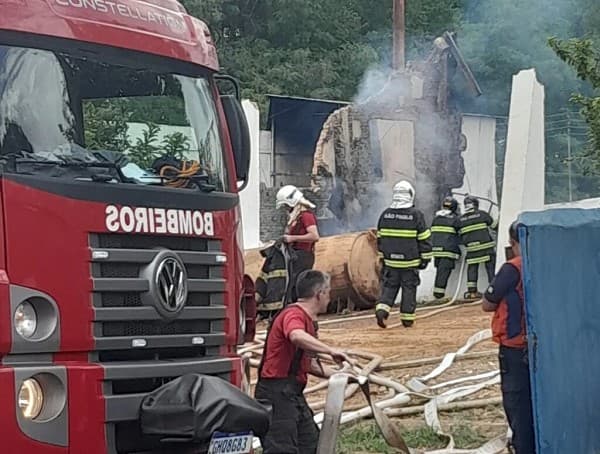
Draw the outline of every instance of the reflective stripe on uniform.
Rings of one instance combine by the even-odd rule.
[[[459,230],[459,233],[462,235],[476,231],[483,230],[487,229],[488,227],[486,223],[479,223],[477,224],[470,225],[464,227]]]
[[[468,265],[485,263],[491,260],[491,257],[489,256],[482,256],[484,257],[480,257],[467,259],[467,263]]]
[[[477,287],[477,282],[467,282],[467,287],[471,288],[476,287]]]
[[[391,306],[388,305],[383,303],[378,303],[380,304],[377,304],[375,309],[376,311],[381,310],[386,311],[384,312],[390,313],[391,309],[392,309]]]
[[[258,277],[257,279],[262,279],[260,280],[266,281],[269,279],[282,277],[283,278],[287,277],[288,275],[287,271],[285,270],[277,270],[267,273],[261,272]]]
[[[434,249],[433,253],[433,257],[436,258],[446,258],[456,260],[459,258],[459,254],[453,253],[454,252],[439,251],[435,251]]]
[[[422,232],[417,235],[417,240],[422,241],[429,239],[431,236],[431,231],[428,229]]]
[[[495,219],[492,224],[491,227],[492,229],[496,229],[498,225],[499,220],[497,219]]]
[[[423,260],[431,260],[433,257],[433,252],[423,252],[425,253],[421,253],[420,255]]]
[[[438,287],[434,287],[433,290],[434,293],[443,294],[445,294],[446,289],[444,288]]]
[[[385,259],[384,260],[384,264],[389,267],[394,268],[409,268],[418,267],[421,263],[421,258],[409,261],[408,261]]]
[[[412,321],[416,320],[416,314],[414,313],[400,313],[400,319],[403,320],[408,321]]]
[[[466,247],[467,252],[475,252],[488,249],[493,249],[495,246],[495,242],[491,241],[493,242],[481,243],[469,243]]]
[[[456,230],[454,227],[448,226],[437,226],[437,225],[431,227],[431,232],[434,233],[443,233],[456,234]]]
[[[417,238],[417,230],[399,229],[381,229],[377,231],[377,236],[381,238],[385,237],[408,238]]]

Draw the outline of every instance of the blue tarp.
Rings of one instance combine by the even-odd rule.
[[[597,425],[600,421],[600,210],[558,209],[523,214],[519,219],[524,226],[520,228],[522,252],[529,345],[530,368],[532,373],[532,390],[538,454],[590,454],[600,452],[600,431]]]

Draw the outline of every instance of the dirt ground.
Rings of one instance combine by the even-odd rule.
[[[319,330],[319,337],[326,342],[345,348],[374,352],[387,358],[401,361],[438,356],[454,351],[461,347],[470,336],[480,330],[490,327],[490,315],[483,312],[479,306],[474,307],[462,307],[427,318],[417,320],[413,328],[407,329],[401,327],[383,330],[377,326],[374,317],[366,320],[343,322],[338,324],[321,326]],[[474,350],[485,350],[493,348],[493,342],[479,344]],[[398,314],[393,312],[388,320],[388,325],[400,322]]]
[[[369,316],[370,312],[359,312],[352,315],[367,315],[368,319],[329,324],[323,324],[324,321],[337,317],[327,316],[320,321],[319,338],[329,344],[338,346],[342,348],[378,354],[384,357],[386,362],[398,362],[439,357],[459,349],[474,333],[490,327],[490,315],[483,312],[479,306],[460,307],[426,318],[418,319],[410,330],[402,327],[383,329],[378,327],[373,316]],[[466,426],[481,435],[482,439],[490,440],[506,432],[506,421],[501,406],[496,405],[483,408],[440,413],[440,419],[443,429],[454,434]],[[467,376],[492,371],[498,368],[495,343],[488,341],[484,341],[474,346],[469,352],[490,352],[485,357],[458,360],[440,376],[427,383],[432,385]],[[438,366],[442,359],[438,359],[435,363],[419,367],[401,368],[377,372],[383,376],[391,378],[405,384],[410,378],[426,375]],[[425,425],[423,413],[411,416],[394,419],[404,429],[420,428]],[[499,386],[495,384],[465,399],[481,399],[500,396]],[[359,393],[347,401],[344,409],[350,410],[367,405],[364,397]],[[306,396],[310,404],[324,400],[326,396],[324,390]],[[377,395],[376,399],[385,399],[389,391],[382,387],[373,386],[372,391]],[[399,315],[395,311],[388,320],[388,325],[399,323]],[[410,406],[422,404],[418,399],[410,402]],[[307,386],[318,383],[318,379],[312,378]],[[435,391],[442,392],[450,388],[443,388]]]

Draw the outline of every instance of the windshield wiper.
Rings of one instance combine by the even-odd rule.
[[[32,165],[49,166],[67,168],[76,168],[91,169],[95,168],[100,169],[114,169],[119,180],[123,183],[131,183],[130,179],[123,174],[121,168],[117,163],[111,162],[86,162],[78,160],[70,160],[66,159],[54,160],[42,160],[27,158],[21,158],[17,157],[13,160],[14,166],[14,171],[20,174],[18,167],[20,165]],[[116,179],[115,176],[108,173],[98,173],[89,171],[89,177],[92,182],[106,183]],[[33,172],[26,172],[31,174]]]

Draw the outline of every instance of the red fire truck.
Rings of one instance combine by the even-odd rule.
[[[243,371],[235,346],[253,337],[254,304],[251,280],[244,276],[238,192],[247,180],[249,161],[248,130],[238,97],[218,91],[222,83],[214,42],[206,25],[173,0],[0,0],[0,429],[3,453],[74,454],[153,452],[160,443],[142,433],[137,415],[144,396],[175,378],[191,373],[218,376],[240,387]],[[176,162],[195,162],[196,167],[169,165],[170,174],[150,171],[147,163],[160,156],[171,140],[148,142],[149,128],[133,133],[136,126],[157,124],[177,131],[185,154]]]

